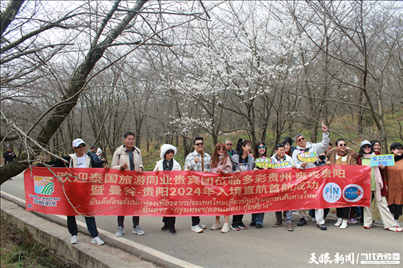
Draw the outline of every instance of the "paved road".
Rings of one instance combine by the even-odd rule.
[[[131,233],[131,217],[125,217],[125,233],[123,237],[130,240],[177,258],[202,267],[313,267],[324,264],[309,263],[312,253],[315,253],[316,261],[321,262],[320,255],[329,253],[330,260],[334,260],[336,253],[346,258],[348,254],[354,253],[354,266],[349,261],[342,264],[326,264],[326,267],[355,266],[369,266],[365,264],[360,264],[364,253],[400,253],[400,265],[384,264],[375,267],[403,267],[403,233],[396,233],[384,230],[381,225],[376,224],[371,230],[364,230],[361,225],[351,225],[344,230],[334,227],[335,217],[329,216],[328,231],[320,231],[312,221],[300,228],[295,226],[299,216],[294,214],[294,232],[288,232],[285,225],[279,228],[271,227],[274,222],[274,213],[266,213],[262,230],[249,226],[247,230],[237,231],[231,231],[225,234],[207,229],[202,234],[196,234],[190,231],[191,223],[190,217],[178,217],[176,225],[177,235],[173,236],[168,232],[161,232],[162,218],[158,217],[141,217],[140,222],[141,227],[146,233],[143,237]],[[19,175],[1,186],[2,191],[24,199],[24,192],[23,177]],[[111,233],[115,233],[117,225],[115,216],[100,216],[96,218],[98,227]],[[215,217],[201,217],[201,222],[210,227]],[[244,224],[249,224],[251,215],[244,215]],[[120,243],[121,239],[117,238],[113,242]],[[81,217],[76,217],[82,221]]]

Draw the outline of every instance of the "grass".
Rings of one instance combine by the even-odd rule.
[[[9,222],[5,220],[3,216],[1,216],[1,238],[0,242],[1,252],[1,268],[16,267],[33,267],[38,268],[42,267],[61,268],[65,268],[69,267],[74,268],[79,268],[80,266],[65,260],[54,251],[38,243],[27,229],[21,230]]]

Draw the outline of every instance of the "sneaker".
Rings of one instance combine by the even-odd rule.
[[[120,237],[122,236],[124,232],[123,231],[123,227],[119,226],[117,229],[116,234],[115,232],[115,236]]]
[[[334,226],[339,227],[341,225],[343,220],[341,219],[343,218],[338,218],[338,219],[334,225]]]
[[[293,227],[293,223],[292,222],[288,222],[287,225],[288,231],[294,231]]]
[[[196,232],[194,233],[199,233],[203,232],[203,229],[198,226],[200,225],[196,225],[191,227],[191,231]]]
[[[396,226],[400,227],[400,224],[398,220],[394,220],[396,225]]]
[[[230,227],[228,223],[224,223],[224,224],[221,230],[221,233],[228,233],[230,231]]]
[[[297,224],[297,226],[302,226],[307,224],[307,220],[306,222],[305,218],[300,218],[300,219]]]
[[[166,231],[170,228],[169,227],[167,223],[164,223],[164,225],[161,229],[162,231]]]
[[[102,241],[98,236],[91,239],[93,240],[90,242],[98,244],[99,245],[103,245],[104,243],[103,239]]]
[[[368,229],[372,228],[372,225],[368,226],[363,225],[365,226],[363,226],[364,229]]]
[[[237,224],[236,223],[232,223],[230,227],[231,227],[231,229],[235,231],[239,231],[240,230]]]
[[[321,229],[319,230],[327,230],[327,228],[325,224],[319,224],[321,225],[317,224],[317,227]]]
[[[343,220],[341,226],[340,224],[340,229],[346,229],[348,226],[348,220]]]
[[[351,218],[348,222],[348,224],[357,224],[358,223],[356,219],[355,218]]]
[[[201,229],[205,229],[206,227],[206,225],[201,223],[198,224],[198,225]]]
[[[261,229],[262,228],[262,224],[258,223],[256,223],[256,227],[257,229]]]
[[[223,228],[222,227],[222,226],[220,222],[215,221],[211,227],[211,230],[215,230]]]
[[[134,227],[132,232],[139,235],[144,235],[145,233],[140,227],[138,224],[135,228]]]
[[[71,244],[77,244],[78,242],[78,240],[77,235],[73,235],[71,238]]]
[[[273,227],[276,227],[274,228],[281,226],[282,224],[282,220],[278,219],[277,219],[275,223],[274,222]]]
[[[386,228],[386,230],[397,232],[402,232],[403,231],[402,228],[401,228],[397,226],[393,226],[393,227]]]
[[[240,230],[241,229],[247,229],[247,228],[243,222],[241,221],[239,222],[237,223],[239,224],[237,224]]]
[[[316,218],[314,217],[312,217],[312,221],[315,222],[316,222]]]
[[[252,221],[250,224],[250,226],[256,226],[256,222]]]

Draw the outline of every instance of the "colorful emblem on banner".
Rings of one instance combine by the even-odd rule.
[[[302,162],[311,163],[313,163],[318,160],[318,157],[316,153],[314,152],[301,152],[301,153],[297,155],[298,160]]]
[[[256,158],[255,161],[256,166],[260,168],[269,168],[274,169],[283,168],[292,167],[292,165],[290,162],[286,161],[275,161],[274,159],[270,158]]]
[[[54,191],[54,183],[52,182],[53,178],[51,177],[34,176],[34,192],[37,194],[48,195],[52,195],[52,194]]]
[[[356,202],[360,200],[364,195],[364,191],[362,187],[360,185],[354,184],[350,184],[345,187],[343,191],[343,196],[346,201],[351,202]]]
[[[371,156],[370,161],[370,166],[378,166],[381,164],[384,166],[394,166],[395,164],[395,163],[394,159],[393,154],[388,154],[386,155],[377,155]]]

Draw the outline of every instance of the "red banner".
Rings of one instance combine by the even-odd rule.
[[[209,173],[181,171],[166,171],[137,173],[133,171],[110,170],[90,168],[44,168],[34,167],[24,173],[25,185],[26,209],[30,211],[38,211],[46,214],[73,215],[83,214],[87,216],[94,215],[182,216],[198,216],[230,215],[287,210],[364,206],[370,206],[370,166],[331,165],[304,170],[290,168],[250,171],[225,175]]]

